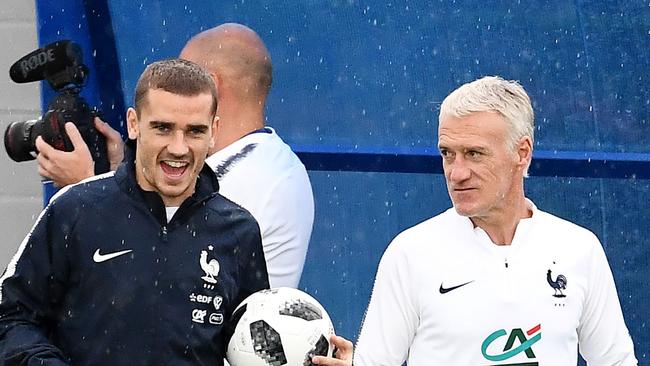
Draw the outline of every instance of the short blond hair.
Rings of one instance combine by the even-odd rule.
[[[462,118],[476,112],[497,112],[502,115],[509,124],[507,143],[510,149],[514,150],[518,142],[522,137],[529,136],[534,143],[534,114],[529,96],[521,85],[516,81],[504,79],[498,76],[486,76],[462,85],[445,98],[441,105],[439,121],[449,117]]]

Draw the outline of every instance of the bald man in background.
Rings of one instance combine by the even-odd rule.
[[[218,123],[214,135],[214,145],[206,162],[217,174],[220,194],[248,210],[259,223],[271,287],[298,287],[313,226],[314,206],[311,185],[304,165],[272,128],[265,126],[264,108],[272,81],[272,65],[269,53],[259,36],[248,27],[233,23],[227,23],[197,34],[183,48],[180,57],[198,63],[211,74],[218,88]],[[49,178],[58,186],[72,184],[93,175],[93,163],[87,147],[73,124],[68,122],[66,129],[74,145],[74,152],[56,150],[43,141],[37,142],[39,173]],[[97,129],[106,136],[111,167],[121,160],[122,141],[120,135],[104,123],[96,119]]]
[[[264,107],[272,82],[272,68],[270,56],[260,37],[249,28],[239,24],[228,23],[205,31],[192,38],[181,52],[180,57],[194,62],[202,66],[212,74],[219,92],[218,123],[216,133],[215,147],[206,162],[218,175],[221,194],[250,211],[259,223],[269,274],[271,287],[297,287],[300,279],[311,234],[314,216],[314,206],[311,185],[304,165],[271,127],[265,127]]]

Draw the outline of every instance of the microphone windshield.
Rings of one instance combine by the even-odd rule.
[[[12,80],[17,83],[25,83],[42,80],[67,68],[76,66],[82,63],[82,57],[80,47],[74,42],[67,40],[61,40],[47,45],[28,54],[20,59],[12,65],[9,72]]]

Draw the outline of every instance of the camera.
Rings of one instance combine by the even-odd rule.
[[[37,151],[34,143],[38,136],[58,150],[73,151],[73,146],[64,128],[65,122],[73,122],[87,145],[94,161],[95,174],[107,172],[110,167],[106,150],[106,142],[104,136],[94,127],[94,118],[99,114],[95,108],[91,108],[79,94],[88,75],[88,67],[84,65],[80,47],[72,41],[62,40],[45,46],[30,53],[19,60],[10,68],[10,77],[16,84],[44,80],[58,93],[49,103],[46,113],[40,119],[14,122],[7,127],[4,136],[5,148],[10,158],[17,162],[32,160],[36,158]]]

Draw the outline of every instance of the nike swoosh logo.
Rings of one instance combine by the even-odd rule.
[[[128,253],[132,252],[132,249],[115,252],[106,254],[102,254],[100,253],[100,249],[97,249],[94,254],[93,257],[94,262],[99,263],[107,261]]]
[[[454,290],[471,283],[475,281],[472,281],[474,280],[467,282],[459,285],[447,288],[444,288],[442,284],[440,286],[439,291],[441,294],[445,294],[449,292]]]

